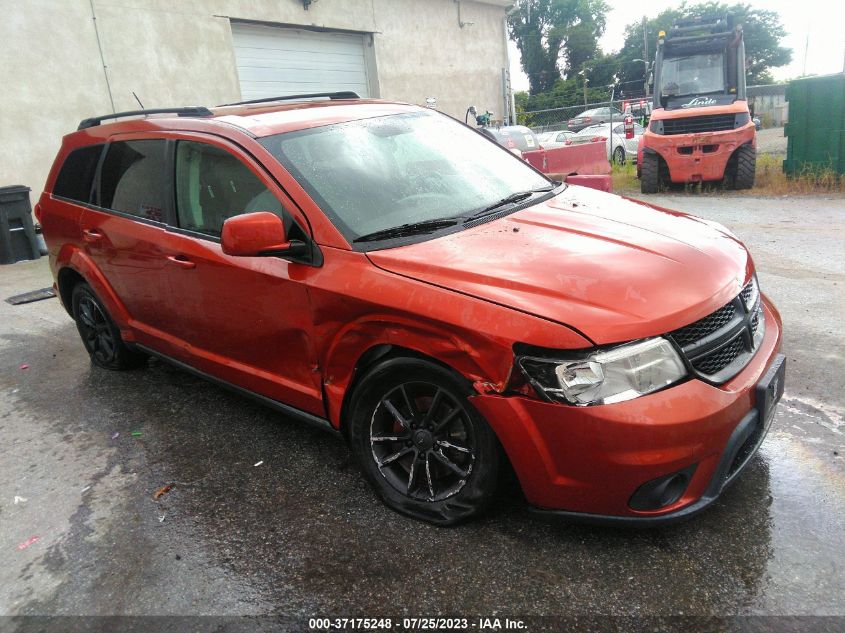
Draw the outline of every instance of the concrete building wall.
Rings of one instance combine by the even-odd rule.
[[[436,97],[438,109],[462,119],[469,104],[494,111],[494,119],[503,117],[502,70],[508,66],[503,19],[511,0],[462,1],[446,0],[314,0],[306,11],[301,0],[25,0],[0,0],[0,48],[4,63],[0,67],[0,131],[5,151],[0,154],[0,185],[23,184],[33,188],[33,200],[37,199],[63,135],[74,130],[81,119],[94,115],[137,108],[133,90],[147,108],[181,105],[213,105],[239,100],[240,92],[232,41],[231,20],[367,33],[368,65],[372,94],[385,98],[424,104],[427,97]],[[460,19],[475,24],[460,28]]]

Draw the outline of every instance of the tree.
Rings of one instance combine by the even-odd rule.
[[[586,60],[591,59],[597,52],[597,42],[605,30],[605,17],[608,7],[603,0],[518,0],[515,10],[508,17],[510,39],[515,41],[522,57],[522,67],[529,79],[530,93],[535,94],[550,90],[562,76],[568,77],[580,70]]]
[[[739,3],[730,5],[713,0],[689,6],[685,1],[678,8],[665,10],[655,18],[647,21],[647,28],[650,62],[653,58],[659,30],[667,31],[676,20],[683,18],[729,14],[734,16],[735,23],[743,27],[746,55],[747,85],[772,83],[770,69],[788,64],[792,58],[792,50],[780,45],[780,40],[787,34],[776,11],[755,8],[748,4]],[[643,24],[639,22],[626,26],[624,42],[618,55],[623,81],[643,80],[644,66],[631,61],[643,57]]]

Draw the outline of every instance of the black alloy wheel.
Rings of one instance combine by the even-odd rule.
[[[385,395],[376,407],[370,425],[370,440],[372,456],[381,474],[394,489],[415,499],[431,502],[443,500],[459,492],[471,474],[476,455],[475,441],[465,410],[450,393],[435,384],[419,382],[401,384]]]
[[[93,363],[103,368],[120,370],[140,366],[146,361],[146,355],[128,348],[121,339],[119,330],[98,298],[88,284],[80,283],[74,287],[72,295],[72,312],[83,344]]]
[[[467,390],[448,370],[422,360],[402,358],[386,361],[366,374],[356,389],[350,408],[349,436],[352,449],[366,476],[384,502],[395,510],[440,525],[449,525],[478,514],[489,504],[497,485],[500,455],[495,434],[467,399]]]

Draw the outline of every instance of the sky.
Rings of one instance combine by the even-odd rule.
[[[786,80],[803,74],[805,59],[805,45],[809,44],[806,50],[806,74],[824,74],[843,72],[845,65],[845,1],[837,0],[747,0],[753,7],[777,11],[788,34],[781,42],[782,45],[793,49],[793,62],[787,66],[772,70],[775,80]],[[642,19],[644,12],[647,17],[653,17],[666,8],[678,6],[681,2],[667,2],[659,0],[638,3],[627,0],[605,0],[612,10],[608,13],[606,33],[600,41],[601,49],[607,52],[620,50],[623,42],[625,26]],[[514,43],[510,41],[511,69],[514,90],[528,90],[528,81],[521,68],[519,54]],[[649,56],[653,60],[654,42],[649,42]]]

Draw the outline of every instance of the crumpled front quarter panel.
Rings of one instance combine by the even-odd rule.
[[[339,427],[341,410],[345,394],[353,378],[355,364],[366,351],[378,345],[391,345],[405,348],[430,357],[452,368],[482,390],[495,393],[503,390],[513,365],[513,343],[520,342],[541,346],[576,349],[590,346],[591,342],[565,327],[480,299],[383,270],[371,263],[365,254],[339,249],[324,248],[324,265],[308,274],[308,284],[320,365],[324,377],[329,419],[335,427]]]

